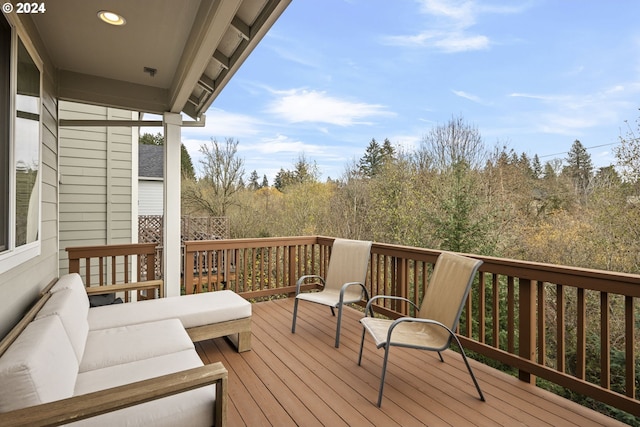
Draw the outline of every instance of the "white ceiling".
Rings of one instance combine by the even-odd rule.
[[[173,112],[184,112],[195,118],[204,113],[231,77],[292,0],[54,0],[46,3],[46,13],[30,15],[57,75],[59,98],[154,113]],[[122,15],[126,20],[126,25],[119,27],[111,26],[99,20],[96,13],[101,10],[108,10]],[[145,66],[157,70],[154,76],[144,71]]]

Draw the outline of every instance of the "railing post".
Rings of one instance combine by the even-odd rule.
[[[289,269],[289,286],[295,287],[297,279],[296,266],[297,266],[296,257],[296,251],[297,247],[294,245],[288,246]]]
[[[519,285],[519,356],[528,360],[535,361],[535,327],[536,323],[535,298],[535,289],[531,280],[519,278]],[[519,369],[519,379],[532,384],[535,383],[535,377],[530,373]]]
[[[189,242],[185,242],[184,247],[184,264],[183,281],[183,285],[185,290],[185,294],[194,294],[194,273],[193,268],[194,252],[192,252],[188,243]]]

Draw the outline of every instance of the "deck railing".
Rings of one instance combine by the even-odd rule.
[[[535,384],[537,377],[639,417],[640,411],[637,380],[639,335],[637,325],[640,321],[638,302],[640,295],[640,275],[626,274],[489,257],[473,256],[484,261],[464,310],[458,331],[464,347],[494,362],[516,368],[519,379]],[[185,242],[185,267],[183,282],[187,293],[226,288],[251,298],[293,294],[297,277],[306,274],[323,274],[326,270],[333,238],[312,236],[256,239],[241,239]],[[432,268],[440,252],[435,250],[373,243],[367,285],[372,295],[395,295],[407,297],[419,305]],[[392,317],[413,314],[407,304],[391,302],[377,307],[377,311]],[[600,374],[593,377],[593,369],[587,370],[587,364],[596,361]],[[611,375],[623,371],[622,379]]]
[[[486,363],[506,365],[513,368],[521,380],[536,384],[536,377],[639,417],[638,380],[640,338],[638,328],[640,321],[640,275],[627,274],[472,255],[484,261],[463,312],[458,332],[463,345],[485,358]],[[229,288],[249,299],[293,295],[297,277],[308,274],[325,275],[334,238],[311,236],[277,238],[198,241],[184,242],[183,292],[190,293]],[[373,243],[366,285],[372,295],[403,295],[419,305],[439,251],[405,246]],[[118,270],[129,257],[145,251],[147,259],[137,259],[137,267],[145,266],[146,272],[153,272],[153,249],[136,245],[120,245],[109,247],[74,248],[70,252],[70,270],[80,271],[88,282],[95,275],[112,278],[129,270]],[[376,311],[392,317],[414,314],[408,305],[392,301],[376,307]],[[145,280],[138,267],[133,280]],[[125,257],[123,262],[113,262],[116,255]],[[86,264],[81,268],[78,264],[83,258]],[[106,267],[107,260],[111,260],[110,269]]]
[[[160,280],[155,280],[156,262],[156,245],[152,242],[142,244],[127,244],[96,246],[70,247],[66,248],[69,260],[69,273],[76,273],[80,274],[89,294],[100,294],[100,287],[107,285],[123,285],[135,282],[141,284],[137,291],[137,299],[149,299],[163,296],[164,288]],[[129,301],[131,291],[124,292],[125,301]],[[142,283],[147,284],[147,288],[143,288]]]

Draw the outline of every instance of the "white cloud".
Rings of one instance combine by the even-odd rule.
[[[397,36],[389,36],[385,38],[387,44],[399,46],[414,47],[432,47],[446,53],[453,53],[467,51],[473,51],[487,49],[490,45],[490,41],[488,37],[480,35],[467,35],[461,32],[430,31],[426,31],[415,35]]]
[[[421,6],[421,12],[431,15],[443,17],[447,18],[461,27],[467,27],[473,25],[476,19],[475,17],[474,4],[472,1],[465,0],[461,1],[441,0],[423,0],[420,2]]]
[[[298,140],[294,140],[282,134],[279,134],[273,137],[262,137],[259,142],[252,144],[243,144],[238,146],[239,151],[245,152],[253,154],[280,155],[298,154],[299,153],[320,154],[327,148],[318,145],[308,144]]]
[[[467,93],[467,92],[456,90],[452,90],[452,91],[455,95],[466,99],[476,103],[486,105],[486,102],[485,102],[479,97],[475,95]]]
[[[508,14],[519,13],[526,9],[526,4],[522,5],[497,6],[483,5],[471,0],[420,0],[420,12],[430,17],[426,25],[430,29],[411,35],[399,35],[389,36],[383,39],[384,44],[413,47],[431,48],[446,53],[483,50],[488,49],[492,43],[489,37],[483,34],[474,34],[470,30],[476,23],[480,14]]]
[[[634,105],[625,98],[633,91],[634,85],[616,85],[593,93],[581,94],[552,94],[513,93],[508,96],[515,98],[522,98],[524,102],[531,101],[531,105],[517,108],[522,112],[519,120],[525,123],[529,123],[532,130],[551,134],[566,135],[572,137],[581,137],[589,129],[601,126],[617,126],[622,120],[618,112],[632,109]]]
[[[215,108],[210,108],[206,114],[206,121],[204,127],[184,127],[182,133],[184,137],[199,139],[204,137],[208,140],[212,137],[219,139],[230,137],[238,138],[257,135],[261,132],[261,128],[264,126],[264,122],[257,117],[238,113],[233,113]]]
[[[330,124],[344,127],[359,124],[372,124],[367,119],[375,117],[396,115],[394,113],[387,111],[383,105],[354,102],[330,96],[325,92],[310,90],[293,89],[285,92],[276,92],[279,97],[269,104],[267,111],[290,123],[300,123],[305,122]]]

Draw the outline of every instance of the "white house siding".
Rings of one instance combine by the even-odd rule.
[[[60,275],[68,272],[68,259],[65,247],[127,243],[135,241],[135,236],[132,230],[132,213],[136,208],[132,202],[132,169],[134,165],[132,154],[137,145],[133,143],[137,138],[138,128],[93,126],[94,127],[60,127]],[[60,119],[131,120],[137,118],[137,114],[129,111],[60,101]]]
[[[139,188],[138,203],[139,215],[163,215],[163,181],[160,179],[154,180],[141,178],[139,181]]]
[[[42,182],[41,207],[41,248],[40,255],[5,272],[0,275],[0,338],[4,336],[18,321],[25,311],[37,298],[40,291],[58,275],[58,181],[58,140],[57,117],[57,101],[51,63],[41,47],[38,39],[32,40],[29,35],[34,33],[29,25],[25,26],[19,21],[23,15],[7,14],[7,19],[19,28],[21,37],[25,44],[33,44],[44,62],[43,77],[43,91],[41,165]]]

